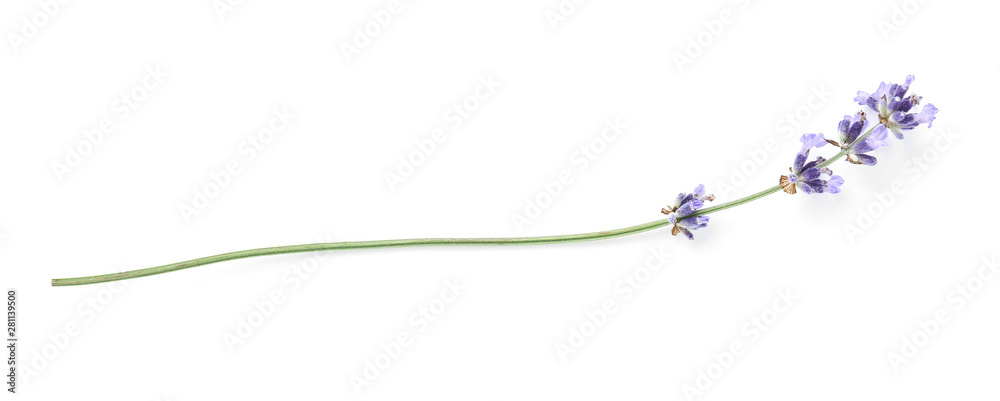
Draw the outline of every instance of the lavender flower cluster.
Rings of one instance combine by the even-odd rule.
[[[828,165],[843,155],[851,164],[874,166],[878,160],[868,153],[888,144],[887,138],[890,131],[897,139],[903,139],[905,131],[912,130],[922,124],[931,127],[938,110],[933,104],[927,104],[916,111],[923,97],[907,92],[915,77],[909,74],[902,84],[882,82],[873,93],[858,91],[855,101],[877,114],[877,123],[871,127],[865,110],[844,117],[838,124],[839,140],[828,139],[821,133],[803,135],[800,139],[802,147],[796,155],[787,175],[782,175],[779,180],[780,188],[791,195],[801,191],[808,194],[819,193],[839,193],[844,182],[842,177],[834,174]],[[694,239],[691,231],[708,226],[709,217],[697,213],[706,200],[714,200],[714,196],[704,194],[705,188],[699,184],[692,193],[680,193],[673,205],[661,210],[673,226],[672,235],[683,233],[688,239]],[[838,147],[841,151],[830,161],[820,155],[809,162],[810,149],[823,147],[828,144]]]
[[[682,233],[689,239],[693,239],[693,235],[691,231],[708,226],[709,216],[697,216],[687,217],[703,207],[705,201],[714,201],[714,195],[706,195],[704,185],[699,184],[692,193],[679,193],[674,204],[675,205],[660,209],[662,213],[668,215],[667,219],[673,224],[672,235],[676,236],[677,234]]]

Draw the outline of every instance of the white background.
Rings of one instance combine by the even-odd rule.
[[[995,2],[837,1],[586,2],[573,6],[553,1],[403,1],[386,24],[348,59],[343,50],[388,2],[244,2],[220,14],[217,2],[68,2],[44,18],[44,3],[18,0],[0,5],[0,133],[0,261],[3,287],[20,290],[20,396],[26,399],[198,400],[203,399],[685,399],[696,389],[700,399],[996,399],[1000,292],[981,260],[997,254],[994,156],[1000,144],[994,121],[999,68]],[[424,237],[544,235],[605,230],[660,219],[659,209],[702,182],[724,202],[772,186],[791,163],[802,133],[822,132],[833,138],[841,116],[858,111],[854,94],[911,74],[918,78],[910,89],[941,108],[932,130],[921,127],[877,153],[878,167],[833,165],[846,180],[841,195],[777,195],[716,214],[691,242],[664,230],[604,242],[515,248],[420,248],[277,256],[235,261],[110,285],[52,288],[49,279],[136,269],[246,248],[323,241]],[[198,214],[186,220],[180,211],[232,160],[241,168]],[[350,377],[364,375],[366,361],[386,362],[381,349],[403,331],[413,339],[359,394]],[[385,179],[439,127],[447,135],[400,184],[391,187]],[[528,226],[512,222],[563,170],[573,178]],[[284,107],[295,118],[250,160],[240,149]],[[115,125],[91,150],[83,134],[107,118]],[[564,359],[557,349],[582,328],[590,335]],[[67,174],[53,171],[79,145],[87,152]],[[616,307],[597,329],[588,314],[610,299]],[[410,316],[429,305],[445,307],[426,327]],[[613,141],[599,139],[608,118],[628,125]],[[447,279],[466,287],[450,304],[439,300]],[[472,101],[482,78],[500,83],[491,95]],[[637,275],[646,280],[627,298],[619,283]],[[143,97],[124,117],[121,95]],[[456,127],[455,104],[474,108]],[[653,249],[670,257],[645,270]],[[920,329],[940,309],[947,322]],[[579,148],[595,148],[584,170]],[[146,78],[148,69],[162,69],[162,82]],[[907,363],[892,363],[888,354],[910,354]],[[957,288],[978,288],[958,302]],[[787,309],[779,290],[795,298]],[[281,303],[264,302],[277,290]],[[734,342],[743,352],[725,355]]]

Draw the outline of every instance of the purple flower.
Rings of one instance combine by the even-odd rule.
[[[690,231],[706,227],[709,221],[709,216],[698,216],[686,217],[703,207],[705,200],[710,201],[714,200],[714,195],[706,195],[704,185],[699,184],[692,193],[680,193],[677,197],[674,205],[662,209],[661,212],[668,215],[667,219],[674,225],[671,233],[675,236],[679,233],[683,233],[687,238],[693,240],[693,235]]]
[[[795,194],[798,187],[807,194],[818,193],[840,193],[840,188],[844,182],[843,178],[832,174],[832,170],[826,167],[818,167],[827,160],[819,155],[814,161],[806,162],[811,148],[824,146],[827,142],[822,134],[806,134],[801,137],[803,147],[797,155],[790,170],[790,174],[786,176],[781,176],[780,181],[781,189],[790,194]]]
[[[898,84],[882,82],[877,90],[870,94],[862,91],[858,91],[858,96],[854,99],[860,105],[866,105],[878,113],[879,123],[891,130],[897,138],[902,139],[904,130],[911,130],[921,124],[926,124],[930,128],[938,110],[933,104],[927,104],[918,112],[912,112],[914,106],[918,105],[922,97],[915,95],[907,96],[908,88],[914,79],[914,75],[908,75],[902,85]]]
[[[799,153],[804,153],[808,154],[809,150],[813,148],[818,148],[823,146],[828,143],[822,133],[817,134],[805,134],[799,139],[804,143]]]
[[[885,126],[880,124],[874,128],[873,132],[863,141],[856,143],[849,148],[847,159],[849,162],[871,166],[877,164],[877,159],[873,156],[866,154],[880,147],[887,145],[888,130]],[[857,157],[856,161],[851,158],[852,154]]]
[[[838,146],[847,151],[847,161],[855,164],[874,165],[878,162],[876,158],[866,154],[882,146],[887,145],[887,131],[884,125],[879,125],[874,128],[873,132],[866,137],[864,141],[857,141],[867,126],[868,122],[864,112],[859,112],[852,116],[845,116],[838,126],[838,130],[840,133],[840,142],[832,141],[827,141],[834,145]]]
[[[867,121],[866,116],[863,112],[859,112],[852,116],[846,114],[838,126],[838,130],[840,133],[840,138],[842,146],[848,146],[854,143],[867,126]]]

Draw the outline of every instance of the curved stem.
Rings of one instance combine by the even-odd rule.
[[[613,230],[589,233],[549,236],[498,238],[433,238],[359,241],[319,243],[261,248],[232,252],[154,267],[123,272],[92,276],[56,279],[51,280],[52,286],[69,286],[91,284],[123,280],[165,273],[220,262],[251,257],[295,253],[337,250],[404,247],[419,246],[489,246],[547,244],[592,241],[632,235],[656,229],[671,224],[666,218],[642,224]],[[741,205],[780,191],[782,187],[778,185],[736,200],[699,210],[684,218],[689,218],[713,213]],[[845,155],[848,150],[843,150],[819,166],[823,167],[832,163]],[[873,130],[869,129],[856,143],[865,139]]]
[[[261,248],[232,252],[154,267],[117,273],[73,278],[52,279],[51,284],[55,286],[64,286],[81,285],[123,280],[159,274],[220,262],[251,257],[292,253],[353,249],[384,248],[418,246],[488,246],[542,244],[565,243],[600,240],[636,234],[665,226],[671,224],[666,218],[647,223],[614,230],[580,234],[549,236],[509,238],[447,238],[380,240],[320,243]]]
[[[730,208],[741,205],[777,192],[781,190],[780,184],[746,197],[718,205],[702,209],[695,212],[685,218],[703,215],[705,215]]]

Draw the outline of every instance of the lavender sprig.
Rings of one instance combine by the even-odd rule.
[[[705,202],[714,200],[714,196],[705,194],[705,186],[699,185],[690,193],[680,193],[672,205],[661,209],[667,218],[624,228],[589,233],[549,236],[505,238],[435,238],[336,242],[283,246],[238,251],[154,267],[110,274],[52,280],[52,286],[85,285],[155,275],[235,259],[279,254],[338,250],[422,246],[484,246],[550,244],[600,240],[636,234],[671,225],[673,236],[683,233],[686,238],[693,239],[692,231],[707,227],[709,220],[708,214],[745,204],[783,190],[791,195],[801,191],[808,194],[826,193],[835,194],[840,192],[845,180],[827,167],[844,156],[851,164],[874,166],[878,160],[869,153],[887,145],[888,131],[901,140],[905,131],[910,131],[924,123],[930,128],[939,110],[931,103],[915,111],[923,97],[907,94],[914,78],[911,74],[900,84],[882,82],[874,93],[859,91],[855,101],[877,113],[877,121],[871,127],[864,111],[845,116],[838,124],[839,141],[825,138],[822,133],[806,134],[801,137],[802,147],[796,155],[787,175],[780,176],[778,185],[730,202],[705,208]],[[841,150],[830,158],[819,156],[809,162],[811,149],[824,147],[828,143]]]

